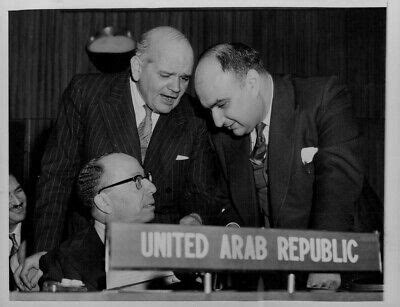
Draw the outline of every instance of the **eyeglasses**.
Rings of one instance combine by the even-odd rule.
[[[135,182],[136,187],[138,190],[142,188],[143,185],[142,182],[145,179],[150,180],[148,181],[152,182],[152,176],[150,172],[149,172],[143,176],[141,175],[140,174],[135,176],[118,182],[107,186],[100,189],[97,194],[101,193],[103,190],[130,182],[132,181]]]

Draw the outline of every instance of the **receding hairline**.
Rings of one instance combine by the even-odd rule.
[[[212,57],[216,58],[218,52],[219,52],[230,47],[230,44],[226,43],[221,43],[223,44],[218,44],[211,47],[207,49],[200,55],[200,59],[211,57]]]
[[[137,50],[136,54],[139,56],[146,54],[151,47],[160,44],[164,43],[166,44],[172,42],[179,42],[183,43],[187,45],[191,51],[193,56],[193,50],[191,45],[189,41],[185,35],[181,32],[173,27],[165,26],[160,26],[162,27],[157,27],[150,30],[142,34],[141,38],[137,46]]]
[[[108,185],[107,181],[108,182],[114,168],[112,164],[111,166],[109,163],[116,162],[120,161],[120,159],[124,159],[124,163],[130,163],[128,164],[135,162],[138,169],[142,168],[141,164],[140,164],[139,160],[132,156],[125,153],[119,152],[117,153],[113,153],[108,155],[101,158],[98,162],[104,170],[103,173],[101,180],[102,183],[106,182]]]

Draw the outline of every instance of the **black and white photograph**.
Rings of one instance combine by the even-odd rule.
[[[1,127],[3,148],[1,152],[2,196],[9,189],[9,212],[1,215],[9,220],[8,261],[3,257],[4,286],[1,297],[7,303],[33,304],[42,301],[120,301],[193,304],[197,302],[249,304],[276,302],[355,302],[370,306],[381,302],[392,304],[400,295],[395,291],[400,267],[399,214],[399,131],[398,79],[400,47],[394,1],[301,1],[300,7],[292,1],[194,3],[152,2],[111,4],[104,1],[77,5],[76,1],[47,1],[29,5],[19,1],[3,5],[2,49],[5,53],[2,78],[4,123]]]

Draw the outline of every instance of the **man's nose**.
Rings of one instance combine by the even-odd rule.
[[[212,109],[212,114],[213,120],[216,126],[218,127],[222,127],[223,125],[223,117],[222,113],[219,109],[215,108]]]
[[[144,187],[146,191],[152,194],[154,194],[157,190],[154,184],[146,178],[141,182],[143,183],[143,187]]]
[[[10,199],[11,206],[12,205],[20,205],[22,202],[16,195],[12,193]]]
[[[180,80],[179,76],[176,76],[172,78],[171,79],[168,85],[168,88],[172,91],[176,93],[179,93],[180,91]]]

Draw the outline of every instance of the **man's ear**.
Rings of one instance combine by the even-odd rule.
[[[247,73],[245,82],[247,87],[250,91],[252,93],[255,95],[257,95],[259,94],[260,84],[260,74],[254,69],[250,69]]]
[[[97,209],[103,213],[108,215],[112,213],[112,204],[107,194],[103,193],[99,193],[101,194],[97,194],[94,198],[94,202]]]
[[[136,55],[132,57],[130,61],[131,71],[132,77],[135,82],[139,81],[143,63],[141,59]]]

